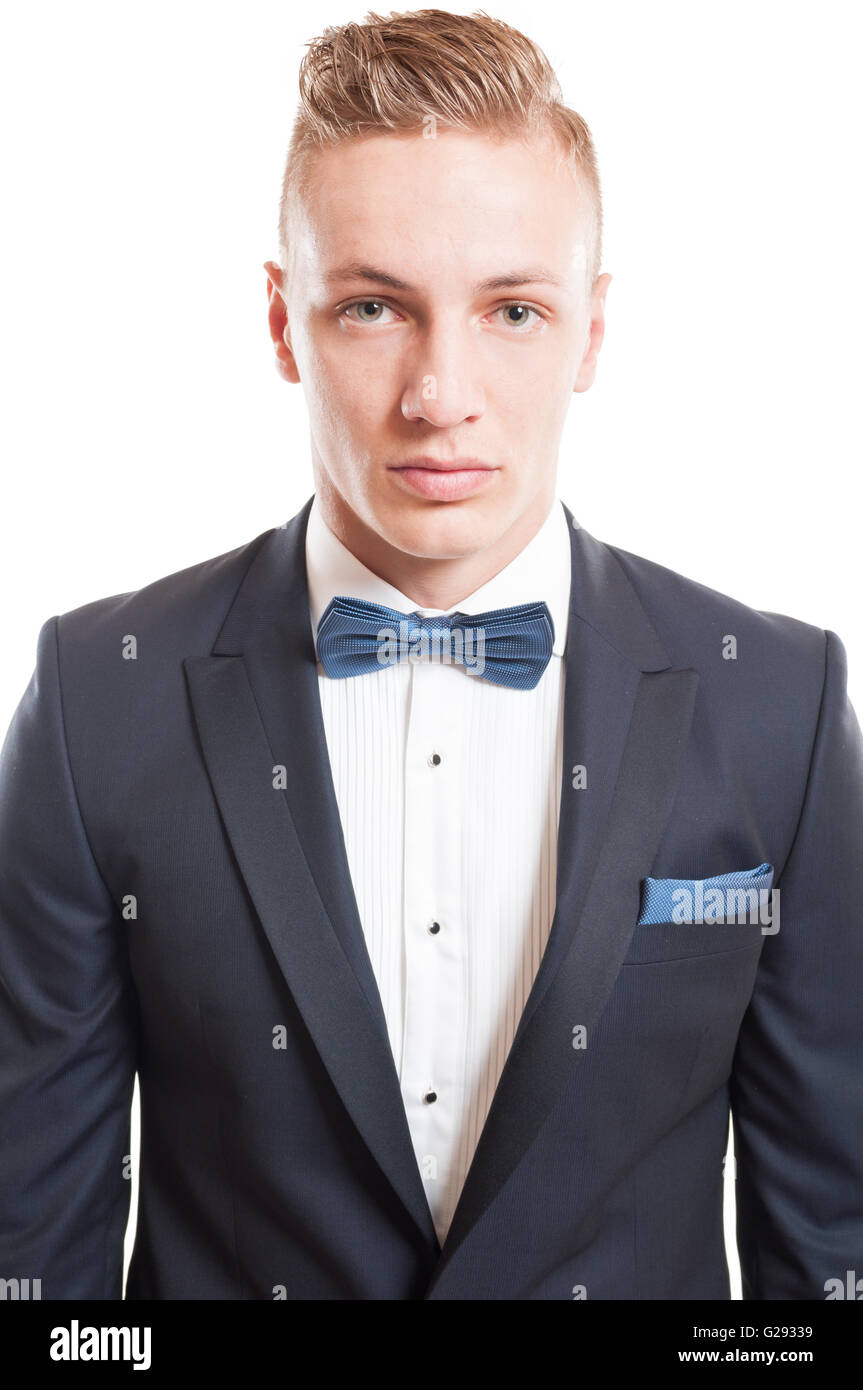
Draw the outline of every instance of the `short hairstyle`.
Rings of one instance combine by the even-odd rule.
[[[584,118],[564,104],[558,80],[544,52],[520,31],[480,11],[466,15],[427,9],[383,16],[368,12],[365,22],[329,27],[308,45],[299,70],[299,103],[288,150],[281,191],[278,236],[283,269],[289,270],[295,213],[308,188],[314,152],[353,138],[388,133],[407,134],[440,127],[484,134],[494,139],[549,140],[558,147],[558,169],[565,161],[578,185],[587,234],[586,271],[588,292],[600,272],[603,217],[600,181],[592,137]]]

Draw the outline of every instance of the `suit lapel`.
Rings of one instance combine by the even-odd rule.
[[[237,862],[278,963],[322,1059],[354,1123],[432,1251],[439,1247],[412,1144],[379,994],[365,944],[349,870],[329,762],[319,698],[305,575],[305,534],[312,498],[288,525],[269,533],[253,561],[210,655],[184,661],[192,705],[211,782]],[[284,787],[274,785],[274,769],[285,768]]]
[[[695,670],[674,670],[623,569],[611,550],[577,526],[568,508],[564,507],[571,529],[573,571],[566,653],[562,786],[558,838],[557,903],[548,941],[484,1126],[426,1298],[447,1298],[458,1281],[459,1252],[529,1148],[585,1051],[572,1048],[573,1027],[583,1025],[589,1035],[613,987],[637,921],[641,882],[650,872],[674,799],[686,750],[698,680]],[[586,771],[586,787],[573,787],[573,768]]]

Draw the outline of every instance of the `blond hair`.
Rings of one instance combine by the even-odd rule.
[[[588,289],[599,274],[602,234],[602,196],[593,140],[584,118],[563,103],[561,90],[550,63],[540,47],[516,29],[480,11],[467,15],[427,9],[383,16],[368,12],[365,22],[331,26],[308,45],[299,70],[299,104],[288,149],[279,208],[279,242],[283,268],[288,269],[296,207],[308,188],[314,151],[363,135],[416,132],[437,126],[487,135],[496,139],[551,140],[558,148],[558,167],[564,161],[583,187],[582,202],[587,228],[586,267]]]

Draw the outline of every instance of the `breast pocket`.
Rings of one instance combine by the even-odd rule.
[[[711,923],[680,924],[673,922],[643,924],[635,926],[624,964],[647,964],[696,957],[708,957],[735,951],[759,952],[764,942],[770,939],[770,923],[719,921]]]
[[[614,1027],[621,1036],[630,1067],[635,1056],[644,1069],[643,1095],[651,1097],[651,1107],[658,1095],[666,1099],[657,1112],[670,1124],[715,1093],[730,1077],[739,1030],[754,990],[762,950],[770,948],[770,936],[763,935],[759,923],[680,924],[667,922],[635,926],[615,987]]]

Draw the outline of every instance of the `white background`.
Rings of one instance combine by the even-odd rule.
[[[313,490],[302,391],[277,378],[267,328],[264,259],[277,257],[278,195],[304,45],[329,24],[363,18],[366,10],[334,3],[85,3],[7,8],[0,48],[0,100],[4,133],[2,507],[3,658],[0,722],[4,730],[33,668],[37,632],[45,618],[230,550],[294,515]],[[586,118],[597,144],[607,221],[602,269],[613,273],[598,379],[590,392],[574,397],[561,450],[560,494],[589,532],[764,609],[786,613],[836,631],[847,645],[851,698],[863,708],[863,654],[858,575],[861,338],[859,9],[851,2],[616,0],[564,5],[533,2],[486,7],[542,44],[558,73],[566,101]]]

